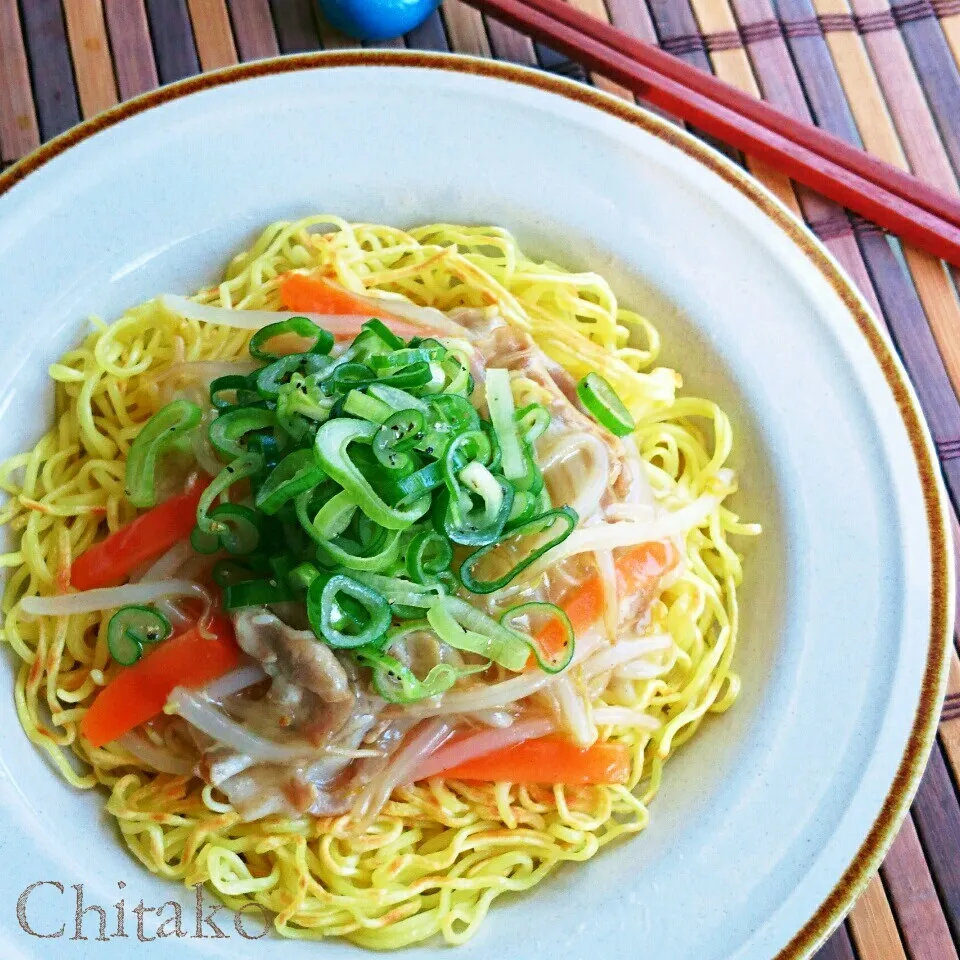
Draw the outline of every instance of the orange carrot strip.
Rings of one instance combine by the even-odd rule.
[[[374,309],[369,302],[322,278],[296,273],[287,273],[282,281],[280,290],[282,303],[287,310],[338,317],[337,327],[330,327],[331,331],[338,340],[355,338],[361,331],[362,323],[375,315],[399,336],[408,339],[428,333],[427,329],[399,318],[378,307]],[[351,317],[355,323],[348,322]]]
[[[370,305],[343,288],[324,279],[293,272],[285,274],[280,290],[282,302],[288,310],[325,314],[370,316],[371,310]]]
[[[122,582],[135,567],[159,557],[179,541],[189,536],[196,522],[196,508],[209,479],[197,483],[186,493],[172,497],[139,516],[130,523],[89,548],[73,562],[71,573],[72,584],[78,591],[116,585]]]
[[[102,689],[81,722],[80,732],[95,748],[112,741],[160,713],[170,694],[176,686],[200,687],[239,666],[240,656],[230,620],[217,614],[207,630],[215,637],[204,636],[194,627],[160,644],[135,664],[120,671],[107,686]]]
[[[630,757],[628,748],[622,744],[611,742],[598,742],[587,748],[582,748],[563,738],[548,737],[523,742],[468,761],[443,773],[443,778],[492,782],[536,783],[574,785],[599,784],[622,784],[628,782],[630,771]]]
[[[652,541],[625,550],[615,561],[618,594],[622,597],[652,590],[663,576],[674,567],[678,559],[676,548],[668,541]],[[586,631],[601,618],[604,601],[604,592],[601,577],[596,574],[571,590],[559,604],[568,616],[575,635]],[[538,636],[538,642],[547,653],[558,653],[564,644],[564,634],[561,624],[554,619],[545,626]],[[537,664],[532,654],[527,664],[528,670]]]

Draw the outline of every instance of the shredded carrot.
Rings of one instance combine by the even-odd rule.
[[[678,558],[677,550],[670,541],[651,541],[626,550],[617,557],[615,564],[618,594],[622,597],[653,590],[663,576],[676,565]],[[601,578],[598,573],[571,590],[559,604],[568,616],[575,636],[587,630],[601,618],[604,604],[604,590]],[[538,643],[548,653],[559,653],[565,640],[562,626],[554,618],[538,634]],[[537,664],[532,654],[527,664],[528,670]]]
[[[443,778],[492,782],[539,783],[573,785],[627,783],[630,772],[630,755],[627,746],[612,742],[599,742],[583,749],[568,740],[556,736],[525,741],[492,753],[469,760],[443,773]]]
[[[213,637],[202,635],[199,627],[194,627],[160,644],[135,664],[120,671],[99,694],[81,722],[80,731],[93,747],[99,747],[118,738],[161,712],[171,692],[177,686],[200,687],[239,666],[240,656],[230,620],[217,614],[205,631]]]

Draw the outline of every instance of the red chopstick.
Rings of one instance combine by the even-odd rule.
[[[695,124],[698,128],[742,150],[936,256],[960,267],[960,201],[818,129],[799,121],[705,73],[557,0],[466,0],[470,4],[509,25],[538,38],[586,66],[605,75],[657,105]]]

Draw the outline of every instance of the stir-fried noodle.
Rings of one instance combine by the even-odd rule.
[[[108,807],[131,851],[153,872],[190,884],[207,883],[234,909],[252,901],[275,913],[277,931],[291,937],[341,936],[376,949],[405,946],[439,933],[452,944],[471,937],[497,895],[530,889],[563,862],[587,860],[615,838],[644,829],[667,759],[696,732],[707,714],[728,710],[740,686],[732,666],[737,634],[741,560],[728,538],[758,532],[723,505],[736,480],[725,464],[734,444],[730,422],[714,402],[676,394],[681,380],[674,371],[655,367],[660,337],[649,320],[620,307],[604,278],[530,260],[503,229],[437,224],[408,231],[317,216],[267,228],[250,250],[232,259],[222,283],[197,295],[193,302],[247,312],[281,310],[280,278],[290,271],[310,269],[356,293],[383,298],[383,308],[401,316],[406,301],[459,319],[499,316],[512,328],[529,333],[544,353],[576,379],[599,370],[635,417],[638,430],[624,442],[624,469],[632,472],[631,496],[609,508],[604,523],[584,522],[546,561],[591,564],[605,587],[604,621],[578,642],[571,667],[554,677],[536,671],[501,680],[497,693],[475,697],[455,691],[419,709],[421,737],[440,735],[452,711],[472,711],[495,737],[511,728],[510,704],[535,693],[571,733],[627,745],[631,771],[626,784],[577,786],[469,782],[437,777],[397,784],[375,816],[278,814],[246,821],[217,787],[195,776],[184,755],[183,728],[170,717],[96,749],[79,736],[80,722],[99,691],[120,669],[107,650],[108,610],[31,617],[20,605],[24,596],[67,594],[72,563],[107,530],[115,531],[138,514],[124,496],[126,455],[142,424],[173,395],[202,394],[210,379],[246,361],[250,330],[186,318],[158,299],[132,309],[111,325],[101,323],[49,370],[56,385],[56,422],[35,447],[0,467],[0,486],[11,495],[0,514],[19,544],[0,559],[6,571],[3,637],[20,660],[15,691],[17,711],[26,733],[75,788],[107,787]],[[537,450],[556,498],[589,519],[599,508],[610,466],[608,449],[587,431],[545,436]],[[680,558],[640,623],[621,635],[613,551],[639,539],[673,543]],[[188,547],[139,573],[143,589],[174,576],[191,581]],[[518,376],[513,384],[518,406],[537,400],[545,388],[533,377]],[[526,736],[547,733],[547,721],[532,721]],[[524,582],[506,587],[503,595],[523,599]],[[210,452],[194,450],[201,467]],[[237,684],[258,678],[255,667]]]

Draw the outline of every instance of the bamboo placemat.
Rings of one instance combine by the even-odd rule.
[[[960,158],[960,0],[570,0],[576,6],[782,107],[946,189],[956,191]],[[0,0],[0,162],[6,165],[88,116],[155,86],[242,60],[351,45],[319,20],[311,0]],[[922,252],[889,241],[877,228],[749,158],[717,145],[747,167],[808,223],[852,277],[886,323],[916,387],[936,441],[952,503],[960,508],[960,309],[953,272]],[[913,807],[881,870],[844,923],[820,952],[821,960],[957,960],[960,929],[960,662],[954,649],[947,698],[934,751]],[[445,0],[441,11],[394,46],[457,51],[533,65],[630,97],[619,87],[454,0]]]

